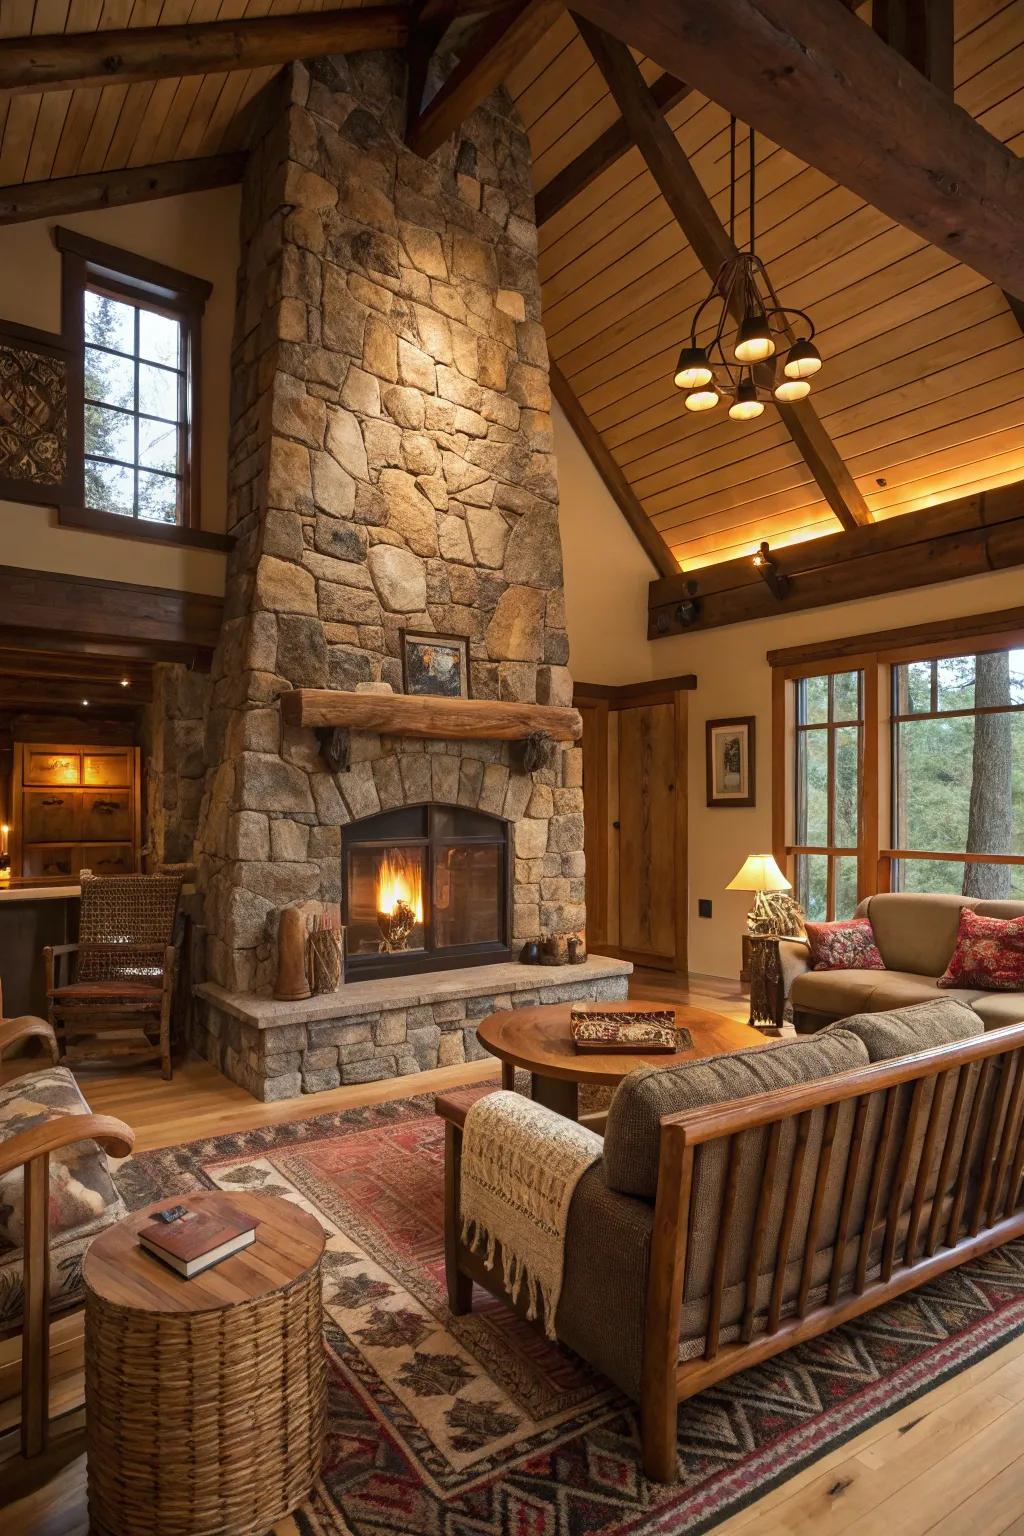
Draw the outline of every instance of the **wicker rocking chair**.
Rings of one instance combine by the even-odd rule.
[[[163,875],[130,875],[82,879],[79,943],[48,947],[45,951],[49,1017],[60,1043],[63,1060],[75,1061],[111,1059],[160,1060],[164,1080],[172,1076],[170,1029],[176,955],[174,932],[182,879]],[[142,1030],[142,1042],[125,1034]]]

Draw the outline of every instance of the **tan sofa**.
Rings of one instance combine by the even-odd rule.
[[[1024,994],[937,987],[955,947],[961,911],[966,905],[983,915],[1007,918],[1024,916],[1024,902],[984,901],[955,895],[887,893],[867,898],[858,907],[855,915],[869,917],[887,970],[811,971],[806,944],[784,939],[780,945],[780,959],[798,1033],[810,1033],[854,1013],[883,1011],[945,997],[969,1002],[988,1029],[1024,1020]]]

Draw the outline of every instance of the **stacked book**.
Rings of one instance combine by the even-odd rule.
[[[187,1201],[158,1214],[153,1222],[139,1231],[138,1240],[141,1247],[185,1278],[191,1278],[252,1244],[256,1236],[256,1222],[233,1207],[221,1205],[217,1212],[191,1207]]]

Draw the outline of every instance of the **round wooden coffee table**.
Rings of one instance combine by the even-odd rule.
[[[675,1052],[586,1053],[575,1050],[570,1033],[570,1004],[538,1005],[494,1013],[480,1022],[477,1032],[481,1045],[502,1061],[502,1087],[514,1087],[514,1072],[518,1066],[532,1073],[532,1098],[568,1118],[578,1119],[578,1086],[582,1083],[614,1086],[631,1071],[642,1065],[665,1067],[765,1044],[765,1035],[752,1027],[696,1007],[633,999],[613,1005],[619,1011],[674,1008],[676,1027],[688,1029],[693,1045]]]
[[[207,1192],[186,1197],[188,1205],[225,1206],[249,1215],[258,1225],[254,1244],[188,1280],[139,1248],[135,1233],[177,1200],[159,1200],[102,1233],[90,1247],[84,1263],[89,1528],[97,1536],[180,1536],[216,1531],[219,1536],[260,1536],[303,1501],[320,1469],[325,1428],[326,1368],[322,1331],[321,1264],[326,1236],[318,1221],[287,1200],[271,1196]]]

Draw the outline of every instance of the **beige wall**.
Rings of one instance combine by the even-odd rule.
[[[50,234],[55,223],[210,280],[214,287],[203,320],[202,420],[203,424],[202,527],[222,532],[226,525],[226,475],[231,345],[238,246],[239,189],[227,187],[138,205],[10,226],[0,229],[0,308],[5,318],[56,332],[60,324],[60,258]],[[3,501],[0,505],[0,563],[216,594],[223,592],[225,556],[212,551],[171,547],[58,527],[53,509]]]
[[[1012,570],[902,593],[651,642],[646,639],[645,611],[638,607],[636,587],[646,558],[624,547],[632,535],[588,462],[578,467],[583,451],[563,419],[556,427],[569,634],[573,675],[591,682],[621,682],[693,672],[699,681],[691,706],[689,748],[689,911],[690,965],[694,972],[735,978],[739,969],[740,941],[750,897],[723,889],[749,853],[771,850],[771,671],[765,659],[769,649],[999,610],[1024,603],[1024,572]],[[756,716],[757,756],[757,806],[749,809],[708,809],[705,803],[705,720],[742,715]],[[697,918],[697,900],[711,898],[713,918]],[[597,601],[591,604],[581,574],[595,580]],[[622,601],[615,603],[614,592],[621,589]]]

